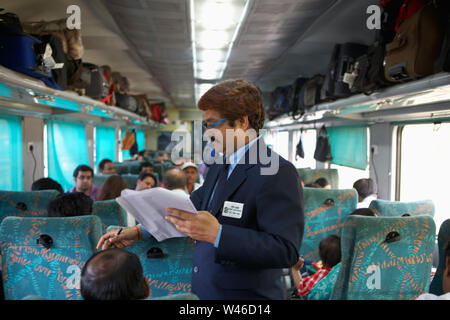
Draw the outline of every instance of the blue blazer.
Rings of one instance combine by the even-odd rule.
[[[297,263],[303,234],[304,221],[303,193],[297,171],[294,166],[266,146],[262,138],[247,151],[228,179],[223,193],[215,196],[220,196],[220,204],[211,209],[211,213],[215,215],[222,227],[222,232],[218,248],[209,242],[196,241],[193,257],[192,292],[202,299],[283,299],[281,284],[282,268],[288,268]],[[192,193],[191,200],[199,212],[206,209],[212,192],[222,166],[214,163],[211,167],[203,186]],[[241,218],[226,217],[221,214],[225,200],[244,204]],[[269,168],[266,157],[275,157],[279,164],[278,172],[273,175],[261,175],[261,168]],[[256,151],[257,161],[252,158]]]

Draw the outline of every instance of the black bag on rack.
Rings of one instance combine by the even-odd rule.
[[[307,83],[308,79],[306,78],[298,77],[293,84],[292,93],[290,96],[291,100],[290,104],[291,106],[292,116],[294,120],[298,120],[305,112],[304,97],[302,93],[303,86]]]
[[[83,66],[89,69],[90,73],[90,85],[86,89],[86,95],[94,99],[99,100],[103,99],[107,97],[109,93],[109,85],[107,80],[104,75],[103,69],[97,65],[90,63],[83,63]]]
[[[51,71],[53,79],[57,86],[63,90],[67,90],[68,80],[67,76],[68,72],[68,62],[66,54],[64,53],[62,41],[57,37],[53,35],[48,34],[48,35],[37,36],[42,41],[41,45],[45,45],[49,44],[52,50],[52,56],[54,60],[58,67],[52,69]]]
[[[301,133],[299,140],[299,141],[296,147],[296,160],[297,158],[298,157],[304,158],[305,157],[304,152],[302,141],[302,135]],[[303,132],[303,131],[304,130],[300,131]]]
[[[267,111],[268,117],[270,121],[281,115],[289,113],[291,109],[290,102],[293,100],[289,97],[293,92],[292,84],[287,86],[277,87],[271,95],[271,102]]]
[[[308,82],[304,85],[302,89],[301,96],[303,96],[304,104],[306,109],[310,108],[320,102],[320,99],[321,89],[323,85],[325,76],[318,74],[308,80]]]
[[[321,93],[321,100],[331,100],[350,96],[351,92],[348,83],[344,82],[345,73],[349,71],[350,66],[355,62],[357,58],[367,52],[367,46],[355,43],[347,43],[343,44],[336,44],[334,48]]]
[[[314,159],[318,161],[325,162],[333,160],[331,146],[327,132],[325,126],[323,126],[320,130],[318,136],[317,135],[316,147],[314,155]]]
[[[121,108],[128,111],[135,113],[137,113],[138,109],[138,105],[137,100],[133,97],[127,94],[117,93],[116,91],[116,103],[117,107]]]

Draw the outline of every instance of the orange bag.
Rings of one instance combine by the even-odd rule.
[[[130,150],[130,149],[136,142],[135,134],[133,132],[129,132],[127,128],[125,135],[125,136],[122,142],[122,150]]]

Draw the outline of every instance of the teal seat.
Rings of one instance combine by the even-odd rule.
[[[329,235],[335,234],[340,235],[341,229],[345,220],[356,208],[358,199],[356,190],[352,189],[333,189],[311,188],[304,188],[304,202],[305,222],[304,233],[299,255],[303,255],[306,260],[318,261],[320,259],[318,253],[318,247],[321,240]]]
[[[340,270],[341,263],[336,264],[330,272],[322,279],[317,283],[314,286],[309,292],[307,296],[307,300],[329,300],[330,298]]]
[[[31,217],[38,217],[47,216],[47,207],[48,203],[59,195],[59,192],[55,190],[45,190],[41,191],[28,191],[24,192],[4,191],[0,191],[0,223],[4,217],[8,216]]]
[[[164,172],[164,167],[163,163],[154,162],[153,165],[155,173],[157,173],[160,178],[162,179],[163,176],[165,171]]]
[[[194,244],[193,240],[187,237],[181,238],[172,238],[159,242],[152,237],[138,241],[133,245],[125,248],[136,254],[139,258],[143,267],[144,275],[147,278],[150,289],[150,294],[149,298],[153,298],[182,293],[190,293],[191,289],[192,267],[192,259]],[[147,255],[148,250],[153,247],[157,247],[161,249],[165,255],[163,258],[148,258]],[[119,228],[116,226],[110,226],[107,231],[113,230]]]
[[[432,217],[428,215],[401,217],[378,217],[350,216],[346,221],[342,231],[341,243],[342,257],[340,270],[331,296],[331,300],[410,300],[428,291],[434,246],[435,232],[435,224]]]
[[[139,176],[140,175],[130,174],[124,174],[120,176],[127,182],[128,188],[134,190],[136,187],[137,180]]]
[[[129,172],[129,166],[125,163],[118,162],[114,162],[114,166],[116,171],[116,174],[122,175],[123,174],[128,174]]]
[[[142,161],[128,161],[127,164],[129,169],[129,173],[131,174],[135,174],[139,175],[139,168]]]
[[[198,296],[192,293],[182,293],[180,294],[174,294],[160,297],[148,298],[144,300],[199,300]]]
[[[298,171],[300,177],[306,186],[306,184],[314,183],[317,179],[321,178],[325,178],[330,184],[333,190],[334,189],[338,189],[339,187],[339,183],[338,170],[336,169],[315,169],[305,168],[301,168],[296,170]]]
[[[104,182],[112,175],[106,174],[96,174],[98,175],[94,175],[92,183],[98,187],[101,188]]]
[[[114,200],[98,201],[94,201],[92,209],[92,214],[100,217],[102,225],[103,232],[105,232],[108,226],[127,226],[127,212]]]
[[[444,295],[442,284],[443,278],[443,274],[446,266],[445,255],[444,251],[446,243],[450,240],[450,219],[446,219],[442,224],[439,231],[438,238],[439,260],[438,266],[435,274],[433,279],[431,283],[429,292],[436,295]]]
[[[84,216],[59,218],[53,217],[24,218],[20,217],[6,217],[0,225],[0,246],[2,258],[2,272],[5,300],[19,300],[29,295],[38,296],[48,299],[57,300],[81,300],[79,285],[81,271],[86,261],[96,251],[95,247],[102,233],[100,218],[92,215]],[[53,242],[48,248],[36,241],[43,235],[49,235]]]
[[[381,216],[401,216],[407,212],[413,216],[418,215],[422,215],[426,214],[434,217],[435,212],[435,208],[434,204],[432,200],[427,200],[411,202],[388,201],[386,200],[373,200],[370,204],[369,208],[378,210]]]

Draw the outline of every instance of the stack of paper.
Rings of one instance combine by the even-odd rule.
[[[159,241],[175,237],[185,237],[188,235],[178,231],[173,224],[166,220],[165,217],[168,214],[166,208],[173,208],[197,214],[197,210],[191,201],[188,195],[185,196],[179,193],[158,187],[140,191],[126,189],[121,192],[121,196],[116,199],[120,206],[133,215],[136,220],[143,225],[146,230]]]

